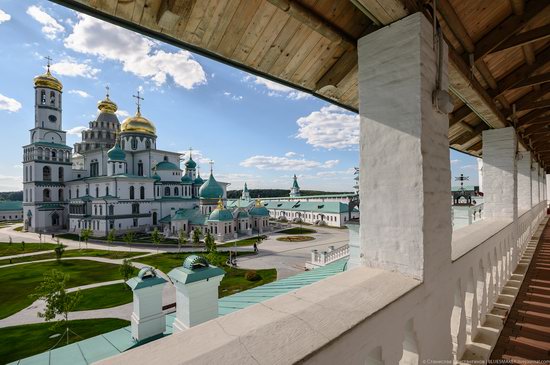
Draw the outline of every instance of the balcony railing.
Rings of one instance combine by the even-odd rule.
[[[335,249],[334,245],[329,247],[327,251],[320,252],[316,249],[312,250],[311,255],[311,261],[306,263],[306,268],[311,269],[318,267],[324,266],[338,260],[349,256],[349,245],[345,245]]]

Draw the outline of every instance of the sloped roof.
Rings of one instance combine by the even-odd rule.
[[[15,211],[22,210],[22,201],[0,201],[0,211]]]
[[[315,212],[322,213],[344,213],[348,212],[348,204],[339,202],[313,202],[291,201],[272,200],[264,202],[264,206],[268,209],[273,209],[293,211]]]
[[[190,224],[199,225],[204,225],[208,219],[208,215],[203,215],[197,207],[192,209],[181,209],[177,211],[175,215],[171,218],[172,221],[183,220],[187,220]]]

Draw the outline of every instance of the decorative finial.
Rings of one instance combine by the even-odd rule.
[[[45,57],[44,57],[47,61],[47,71],[48,73],[50,72],[50,68],[52,59],[49,55]]]
[[[109,99],[110,93],[109,95],[110,88],[107,84],[105,87],[106,91],[106,98]]]
[[[213,167],[214,161],[212,160],[209,161],[210,167],[210,173],[212,176],[213,172]]]
[[[192,152],[193,148],[191,147],[189,147],[189,159],[192,159]]]
[[[144,100],[144,98],[140,96],[140,91],[138,88],[137,93],[137,95],[132,95],[135,99],[136,97],[137,113],[138,114],[140,114],[140,101]]]
[[[218,209],[220,210],[223,209],[223,202],[221,196],[220,197],[218,201],[217,208]]]
[[[255,204],[256,207],[262,207],[261,200],[258,198],[257,197]]]
[[[201,165],[197,166],[197,176],[200,177],[200,166]]]

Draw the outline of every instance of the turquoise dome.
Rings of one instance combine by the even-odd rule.
[[[238,218],[248,218],[249,216],[249,214],[245,211],[240,211],[238,214]]]
[[[159,182],[161,181],[161,177],[155,172],[155,174],[151,177],[156,181],[154,182]]]
[[[198,185],[202,185],[204,182],[204,181],[200,176],[200,175],[194,180],[194,184]]]
[[[196,162],[190,157],[188,161],[185,164],[186,168],[192,169],[196,168]]]
[[[233,216],[230,210],[224,208],[220,209],[218,208],[213,211],[212,212],[209,217],[209,221],[231,221],[233,220]]]
[[[203,184],[199,190],[199,197],[203,199],[218,199],[222,197],[224,193],[222,186],[217,182],[212,173],[208,180]]]
[[[255,205],[249,212],[250,215],[255,216],[269,216],[269,210],[258,200],[257,200]]]
[[[192,184],[193,182],[193,180],[187,175],[183,175],[181,179],[182,184]]]
[[[180,170],[178,166],[173,163],[166,161],[160,161],[156,166],[156,170]]]
[[[125,161],[126,153],[119,147],[118,142],[115,146],[108,151],[108,158],[109,160],[118,161]]]

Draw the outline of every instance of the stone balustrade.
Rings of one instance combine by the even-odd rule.
[[[329,246],[329,250],[320,252],[316,249],[312,250],[311,255],[311,261],[306,264],[306,267],[311,268],[319,267],[324,266],[333,262],[349,256],[350,254],[349,245],[345,245],[335,249],[334,246]]]

